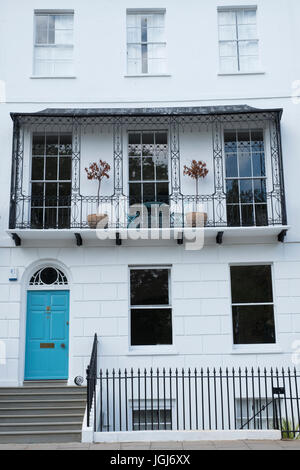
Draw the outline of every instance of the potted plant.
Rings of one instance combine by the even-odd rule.
[[[109,172],[111,168],[107,162],[100,159],[98,163],[94,162],[90,164],[89,168],[85,168],[87,175],[88,180],[98,180],[97,199],[97,206],[99,211],[100,197],[100,192],[102,180],[105,178],[109,179]],[[90,228],[96,229],[98,223],[106,219],[106,224],[102,225],[105,226],[108,221],[108,214],[103,214],[98,213],[94,214],[87,215],[87,220]]]
[[[197,201],[198,203],[199,189],[199,182],[200,178],[204,179],[207,175],[209,171],[208,171],[206,163],[201,161],[192,160],[190,167],[184,165],[184,175],[188,176],[195,180],[196,184],[196,191]],[[206,225],[207,221],[207,212],[199,212],[195,211],[186,214],[187,225],[191,227],[195,227],[199,226]]]

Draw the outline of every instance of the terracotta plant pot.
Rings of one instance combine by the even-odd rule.
[[[198,227],[202,227],[206,225],[208,217],[206,212],[191,212],[186,214],[186,222],[188,227],[194,227],[192,228]]]
[[[105,228],[107,226],[108,222],[108,215],[106,214],[91,214],[87,216],[87,218],[88,224],[91,229],[96,229],[98,224],[98,223],[102,222],[101,227],[101,228]],[[105,221],[103,220],[106,219]]]

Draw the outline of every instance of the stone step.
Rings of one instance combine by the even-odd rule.
[[[19,407],[18,403],[14,403],[14,407],[10,408],[6,406],[7,407],[0,407],[0,415],[4,417],[5,416],[15,416],[26,415],[34,416],[45,415],[49,416],[54,415],[61,413],[65,415],[69,415],[84,414],[85,408],[85,403],[78,406],[68,406],[67,403],[64,407],[50,406],[46,408],[44,406],[42,409],[39,407]]]
[[[9,401],[13,402],[17,401],[34,400],[44,401],[53,400],[62,400],[81,399],[81,400],[86,398],[86,394],[84,392],[82,393],[69,391],[66,389],[65,391],[59,392],[54,391],[50,393],[48,390],[42,391],[35,391],[31,390],[25,393],[20,392],[16,393],[12,392],[7,392],[7,393],[0,391],[0,403],[3,401]]]
[[[57,385],[32,385],[34,386],[14,387],[16,388],[10,387],[0,387],[0,393],[1,395],[5,394],[9,394],[22,395],[34,393],[65,393],[70,394],[68,393],[77,394],[86,394],[86,387],[65,386]]]
[[[49,399],[31,399],[27,399],[11,400],[3,400],[5,399],[0,400],[0,409],[6,408],[11,409],[16,407],[21,408],[35,408],[44,409],[50,407],[62,408],[64,407],[71,406],[80,407],[84,408],[86,404],[85,398],[80,398],[76,399],[72,398],[64,399],[57,399],[53,398]]]
[[[24,410],[20,410],[19,414],[9,414],[5,415],[0,413],[0,424],[8,423],[10,424],[17,423],[45,423],[43,422],[52,423],[56,423],[63,422],[67,423],[72,422],[81,422],[83,419],[83,415],[82,410],[78,413],[67,414],[63,413],[58,414],[55,408],[55,414],[45,414],[44,410],[40,410],[40,414],[20,414]]]
[[[81,430],[76,431],[38,431],[40,432],[33,431],[21,432],[23,431],[15,432],[0,432],[0,444],[13,443],[24,443],[28,444],[33,443],[64,443],[81,442]]]
[[[82,425],[81,421],[65,422],[61,422],[51,423],[47,421],[41,423],[29,423],[31,422],[23,423],[0,423],[0,434],[6,432],[8,433],[13,432],[26,432],[30,431],[35,432],[42,432],[63,431],[67,432],[80,430]]]

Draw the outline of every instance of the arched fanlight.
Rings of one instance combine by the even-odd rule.
[[[57,286],[68,285],[68,280],[64,273],[60,270],[56,268],[52,267],[44,267],[35,273],[31,278],[29,284],[31,286]]]

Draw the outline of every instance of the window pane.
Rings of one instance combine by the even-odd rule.
[[[252,180],[248,179],[250,180],[240,180],[240,197],[241,203],[252,203],[253,201],[253,193]]]
[[[128,61],[128,68],[127,70],[128,74],[134,75],[135,74],[140,74],[141,72],[141,60],[139,59],[133,60],[135,59],[131,59],[129,60]]]
[[[160,158],[156,158],[156,179],[159,180],[168,180],[168,162],[167,157],[158,157]]]
[[[254,180],[254,199],[256,203],[266,203],[267,201],[266,182],[265,180]]]
[[[141,144],[141,134],[139,133],[129,133],[129,144],[136,145]]]
[[[159,74],[166,73],[166,60],[164,59],[149,59],[148,62],[148,73],[153,74]]]
[[[72,155],[72,135],[70,134],[64,134],[66,135],[61,134],[59,140],[60,143],[59,148],[59,154],[62,155]]]
[[[241,225],[240,222],[240,206],[238,205],[227,205],[227,225],[231,227],[236,227]]]
[[[252,175],[251,159],[251,155],[250,150],[240,150],[239,153],[239,176],[242,177],[251,177]]]
[[[32,150],[32,154],[35,155],[44,155],[45,153],[45,134],[33,134]]]
[[[237,155],[237,153],[226,153],[226,177],[237,177],[238,175]]]
[[[258,56],[258,42],[256,41],[239,41],[239,48],[240,56]]]
[[[236,23],[236,14],[234,10],[230,10],[232,11],[219,11],[218,18],[219,16],[219,25],[235,25]]]
[[[155,186],[157,186],[157,201],[162,203],[167,204],[169,203],[169,187],[168,183],[159,183]]]
[[[45,196],[46,194],[45,201],[45,205],[48,206],[57,206],[58,199],[57,196],[57,183],[46,183],[45,186]]]
[[[148,55],[149,59],[165,59],[165,54],[166,50],[165,45],[160,45],[154,44],[156,45],[149,45],[148,48]]]
[[[254,224],[254,209],[253,205],[241,205],[242,221],[242,225],[245,226],[253,226]]]
[[[143,184],[143,201],[144,203],[148,202],[152,202],[156,201],[155,190],[155,184],[153,183],[147,183]]]
[[[32,180],[43,180],[44,178],[44,157],[34,157],[32,160]]]
[[[140,60],[141,58],[141,46],[139,45],[129,45],[128,48],[128,58],[131,59],[136,59]]]
[[[142,141],[143,145],[154,145],[154,133],[152,132],[146,133],[148,132],[144,132],[142,135]]]
[[[226,42],[220,43],[220,57],[232,57],[236,58],[237,56],[237,44],[236,42],[232,42],[228,41]]]
[[[236,72],[238,69],[238,64],[237,57],[220,57],[220,69],[221,73],[229,73]]]
[[[137,158],[130,158],[129,161],[129,179],[130,181],[135,180],[141,180],[141,160],[138,156]]]
[[[131,343],[133,346],[144,345],[172,345],[172,320],[171,309],[131,309]]]
[[[59,160],[59,179],[62,180],[71,180],[72,178],[72,159],[69,157],[60,157]]]
[[[271,344],[276,342],[274,316],[273,306],[264,306],[259,305],[255,306],[233,306],[233,320],[234,344]]]
[[[58,162],[58,158],[56,157],[47,157],[46,160],[46,180],[57,180],[58,178],[57,170],[59,169],[57,168]]]
[[[45,228],[56,228],[57,226],[57,209],[55,208],[46,208],[45,211]]]
[[[261,153],[252,153],[253,171],[253,175],[254,177],[261,176],[266,176],[265,167],[265,156],[263,152]]]
[[[238,34],[239,40],[250,39],[257,39],[257,30],[256,25],[239,25],[238,28]]]
[[[61,206],[69,206],[71,202],[71,197],[70,199],[71,191],[71,184],[69,183],[59,183],[59,203],[57,203]]]
[[[169,271],[166,269],[139,269],[141,270],[132,269],[130,272],[131,304],[132,306],[143,305],[169,305]]]
[[[48,134],[46,137],[46,155],[53,155],[57,156],[58,154],[58,135],[54,135]]]
[[[259,61],[258,56],[241,56],[240,59],[240,70],[243,72],[249,72],[253,71],[258,70],[259,66]]]
[[[48,15],[36,15],[36,36],[35,40],[36,44],[47,44],[48,42]]]
[[[222,26],[219,26],[219,38],[221,41],[226,40],[235,40],[237,39],[236,32],[236,27],[235,25],[229,26],[228,25],[224,26],[220,25]]]
[[[268,216],[267,205],[265,204],[257,204],[256,206],[255,204],[256,221],[256,225],[259,226],[267,226],[268,224]]]
[[[152,157],[143,157],[143,180],[153,180],[155,179],[154,168],[154,162]]]
[[[271,275],[271,266],[265,265],[261,266],[231,266],[231,279],[232,303],[269,303],[273,302],[272,276]]]
[[[30,225],[32,229],[39,229],[43,228],[43,209],[31,209],[31,225]]]
[[[148,41],[151,42],[163,42],[165,41],[164,32],[164,28],[162,27],[148,27]]]
[[[139,183],[131,183],[129,187],[130,201],[130,205],[136,204],[140,204],[142,202],[141,189],[141,184]]]
[[[32,198],[31,205],[34,206],[42,206],[44,205],[43,201],[44,189],[44,184],[42,183],[33,183],[32,186],[32,193],[31,191]]]
[[[227,199],[227,203],[239,203],[239,192],[238,181],[236,180],[227,180],[226,183],[226,189]]]
[[[246,24],[244,25],[251,24],[256,24],[256,9],[240,9],[238,10],[237,11],[237,20],[239,25]]]

